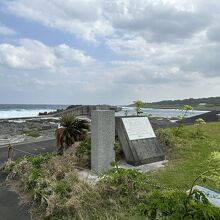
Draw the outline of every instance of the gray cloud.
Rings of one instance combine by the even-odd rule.
[[[135,34],[139,33],[142,36],[149,41],[155,41],[160,42],[177,40],[191,37],[195,33],[202,30],[207,27],[211,20],[211,16],[204,14],[200,11],[181,10],[177,8],[170,4],[154,4],[154,1],[145,1],[145,3],[142,1],[132,1],[126,6],[124,11],[119,10],[122,8],[116,6],[118,3],[112,4],[112,9],[109,14],[109,17],[114,27],[123,31],[129,31]]]
[[[220,44],[212,44],[208,45],[205,45],[199,48],[191,55],[191,59],[189,63],[188,64],[183,66],[184,71],[185,70],[197,72],[201,73],[204,77],[220,77],[220,64],[219,60],[220,54]]]
[[[208,28],[207,33],[208,38],[212,41],[220,42],[220,25],[218,24],[219,25],[211,26],[212,27]]]
[[[219,84],[220,80],[220,64],[218,60],[220,53],[220,18],[219,14],[220,6],[219,0],[208,1],[204,0],[151,0],[85,0],[77,1],[73,0],[65,1],[56,0],[52,1],[34,0],[12,0],[4,2],[4,6],[8,13],[12,13],[64,32],[68,32],[81,39],[88,44],[98,43],[112,52],[112,59],[105,61],[101,58],[102,54],[97,53],[100,58],[95,59],[84,51],[69,46],[64,43],[53,47],[48,46],[36,40],[24,39],[13,44],[5,43],[0,44],[0,93],[5,88],[3,84],[13,82],[14,88],[10,87],[18,99],[23,96],[30,100],[31,94],[25,95],[25,91],[30,91],[34,97],[45,94],[49,94],[47,99],[55,103],[56,98],[64,103],[89,103],[93,102],[100,103],[127,103],[141,97],[145,101],[172,98],[182,98],[196,96],[215,96],[220,94]],[[59,90],[57,97],[52,96]],[[204,86],[211,88],[205,91]],[[19,81],[20,76],[23,80]]]

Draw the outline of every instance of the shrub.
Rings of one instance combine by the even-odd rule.
[[[206,197],[202,192],[195,190],[190,194],[184,192],[164,189],[162,186],[153,186],[144,174],[134,170],[127,170],[119,168],[120,169],[114,169],[103,175],[98,184],[99,189],[103,197],[115,200],[116,202],[120,204],[121,208],[127,210],[130,216],[135,215],[140,217],[136,218],[139,219],[144,216],[153,220],[159,219],[170,220],[192,219],[199,220],[215,220],[220,219],[220,209],[210,204]]]
[[[77,158],[76,157],[77,164],[78,166],[86,168],[90,168],[91,166],[91,139],[87,139],[80,142],[79,146],[76,147],[75,154]]]
[[[123,209],[127,210],[129,216],[136,215],[140,216],[140,212],[136,209],[140,203],[146,202],[149,193],[152,188],[147,182],[146,176],[142,173],[136,170],[130,169],[114,168],[101,176],[100,180],[97,185],[102,197],[107,198],[114,201]]]
[[[168,129],[157,129],[155,133],[156,133],[157,138],[160,145],[165,152],[168,153],[176,146],[176,142],[177,142],[176,138],[173,133],[172,130]]]
[[[141,209],[142,207],[142,214],[146,215],[152,219],[169,219],[174,220],[178,219],[179,220],[184,219],[207,220],[215,220],[220,219],[220,209],[211,205],[206,198],[203,193],[198,191],[194,191],[193,195],[190,197],[184,192],[165,191],[165,192],[158,191],[154,191],[148,199],[148,201],[146,204],[142,204]]]
[[[86,139],[88,130],[89,132],[90,126],[88,120],[83,119],[79,119],[74,116],[74,114],[70,113],[69,113],[61,116],[60,121],[61,128],[56,129],[55,134],[57,145],[59,147],[58,149],[58,153],[59,155],[63,155],[64,151],[65,150],[71,146],[77,141],[81,141]]]
[[[53,156],[54,155],[56,154],[52,153],[45,153],[47,154],[42,154],[35,156],[27,157],[28,161],[30,161],[32,163],[33,167],[37,168],[38,170],[41,166],[41,165],[50,160]]]
[[[42,170],[41,168],[55,155],[52,153],[47,153],[45,154],[34,156],[26,156],[21,159],[9,164],[10,165],[6,164],[5,169],[6,171],[10,171],[8,178],[11,179],[19,180],[21,186],[24,191],[29,191],[36,187],[36,186],[43,175]]]
[[[33,206],[37,212],[39,219],[98,219],[102,220],[107,219],[117,219],[117,216],[124,215],[123,211],[118,212],[118,206],[114,201],[102,197],[96,187],[92,187],[84,182],[79,180],[74,166],[76,165],[74,154],[68,153],[61,156],[63,157],[53,155],[51,156],[40,155],[35,157],[25,157],[19,160],[19,162],[14,163],[10,173],[8,177],[8,181],[13,180],[17,180],[19,191],[26,192],[32,196],[33,202]]]
[[[118,161],[124,156],[123,151],[120,144],[118,140],[117,139],[114,143],[113,149],[115,152],[115,161],[117,162]]]
[[[87,140],[83,140],[76,149],[76,153],[75,153],[78,158],[82,158],[82,157],[86,156],[90,157],[91,155],[91,139],[85,139]]]
[[[193,135],[193,137],[201,138],[205,138],[203,127],[204,123],[205,125],[206,123],[202,118],[198,118],[198,120],[197,118],[195,122],[196,130]]]
[[[78,162],[80,166],[85,167],[90,167],[91,159],[91,139],[88,139],[81,141],[79,145],[76,147],[75,154],[78,159]],[[123,153],[123,152],[120,145],[118,141],[117,141],[115,142],[114,143],[113,148],[115,152],[116,161],[117,161],[122,157]]]
[[[104,188],[109,186],[110,188],[118,194],[119,191],[121,195],[129,195],[132,190],[135,195],[135,191],[141,189],[143,186],[144,180],[146,180],[146,176],[142,173],[136,170],[130,169],[126,169],[120,168],[118,169],[114,168],[102,175],[98,184],[100,188],[104,187]]]
[[[141,113],[141,109],[144,105],[145,103],[144,102],[140,100],[135,100],[137,101],[133,101],[133,103],[135,107],[137,116]]]

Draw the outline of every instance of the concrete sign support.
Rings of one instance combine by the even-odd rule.
[[[108,170],[111,166],[110,163],[115,160],[115,153],[113,149],[113,147],[115,139],[115,112],[111,110],[94,110],[96,111],[92,111],[91,124],[91,169],[97,172],[100,172]]]

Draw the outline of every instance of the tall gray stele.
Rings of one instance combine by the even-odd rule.
[[[94,110],[96,111],[92,111],[91,118],[92,119],[91,124],[91,169],[97,172],[100,172],[108,170],[111,166],[111,162],[115,160],[115,153],[113,149],[113,147],[115,139],[115,112],[111,110]]]

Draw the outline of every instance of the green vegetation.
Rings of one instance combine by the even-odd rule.
[[[61,156],[49,154],[32,157],[26,157],[5,166],[9,173],[8,179],[16,182],[19,190],[28,193],[34,202],[36,211],[41,219],[67,219],[140,219],[163,220],[172,220],[181,219],[188,220],[192,219],[197,220],[216,220],[220,219],[220,209],[215,207],[210,204],[203,193],[192,189],[195,184],[201,185],[207,187],[216,191],[220,191],[220,153],[219,149],[220,143],[220,122],[206,124],[198,120],[197,125],[187,126],[182,128],[177,137],[175,134],[175,129],[160,129],[156,130],[159,141],[167,155],[169,162],[166,168],[149,173],[144,174],[134,170],[126,170],[118,167],[117,162],[111,165],[115,166],[109,172],[102,174],[100,179],[96,185],[92,186],[80,180],[77,175],[76,168],[79,164],[79,159],[90,156],[90,144],[89,140],[83,141],[75,148],[70,148]],[[118,143],[116,141],[114,148],[116,155],[119,151]],[[202,133],[198,132],[198,126],[202,126]],[[190,189],[189,195],[185,192]]]
[[[91,139],[86,139],[82,141],[81,141],[79,145],[77,147],[76,145],[75,154],[77,158],[78,164],[81,167],[86,168],[90,168],[91,166]]]
[[[171,108],[178,109],[182,106],[185,105],[191,105],[195,110],[199,110],[210,111],[216,110],[220,111],[220,97],[212,97],[208,98],[202,98],[194,99],[194,98],[179,100],[168,100],[156,102],[149,103],[145,103],[143,107],[154,108],[158,108],[167,109]],[[134,106],[133,104],[130,106]]]
[[[75,169],[76,161],[73,152],[71,151],[61,156],[48,154],[31,157],[25,157],[15,162],[8,164],[5,169],[9,174],[8,179],[15,181],[19,191],[22,191],[30,196],[34,203],[34,209],[39,219],[57,220],[66,219],[64,220],[75,219],[104,219],[121,219],[126,219],[127,213],[123,211],[115,201],[105,198],[97,187],[94,187],[89,185],[83,181],[79,180]]]
[[[75,155],[77,158],[78,164],[82,167],[86,168],[90,168],[91,162],[91,139],[86,139],[82,141],[81,141],[79,145],[75,147]],[[117,161],[122,157],[123,153],[120,145],[118,141],[115,141],[113,145],[113,148],[115,152],[115,161],[112,162],[112,166],[117,166]]]
[[[156,184],[155,185],[151,184],[147,176],[135,170],[128,170],[115,168],[107,173],[98,184],[101,194],[106,198],[119,202],[123,208],[129,213],[129,216],[136,215],[136,219],[141,219],[144,217],[149,217],[146,219],[157,220],[161,220],[165,219],[172,220],[182,219],[191,220],[216,220],[220,218],[220,209],[212,206],[208,201],[204,194],[195,190],[190,195],[183,191],[167,190]]]
[[[182,115],[179,116],[178,126],[176,130],[176,135],[179,135],[180,129],[183,128],[183,121],[186,117],[188,112],[194,109],[193,108],[193,107],[189,105],[184,105],[180,110],[182,111]]]
[[[87,140],[83,140],[79,145],[78,147],[77,145],[76,152],[76,156],[79,158],[81,158],[85,156],[89,156],[90,158],[91,152],[91,139],[85,139]]]
[[[166,168],[162,170],[148,174],[148,177],[153,180],[154,183],[161,183],[165,187],[182,190],[184,191],[188,189],[193,180],[200,174],[206,171],[209,163],[209,159],[213,152],[219,151],[220,141],[220,123],[208,123],[202,125],[203,133],[202,135],[205,135],[205,138],[201,138],[201,137],[197,135],[197,126],[193,125],[184,127],[182,131],[177,138],[173,129],[166,129],[164,130],[160,129],[157,131],[159,139],[163,146],[166,152],[169,162]],[[220,188],[216,184],[211,181],[203,182],[201,180],[197,183],[220,192]],[[164,136],[165,138],[159,138]]]
[[[84,139],[87,137],[87,133],[89,129],[89,122],[86,120],[81,119],[77,119],[74,115],[74,114],[69,113],[64,115],[60,118],[60,122],[61,128],[58,128],[55,133],[57,145],[59,147],[58,149],[58,153],[61,155],[63,155],[64,150],[68,148],[73,145],[76,141],[79,141]]]
[[[196,122],[195,125],[197,129],[196,130],[195,137],[205,138],[204,129],[203,130],[203,125],[207,123],[201,118],[199,118],[194,121]]]
[[[180,220],[184,219],[189,220],[216,220],[220,218],[220,213],[219,208],[213,207],[208,201],[204,194],[198,191],[195,191],[189,196],[184,192],[165,191],[167,192],[154,191],[148,199],[148,204],[142,207],[144,212],[148,213],[151,219],[159,219]]]
[[[145,103],[144,102],[140,100],[137,100],[133,102],[136,109],[136,113],[138,116],[141,112],[141,109],[144,105]]]
[[[21,134],[24,134],[31,137],[35,138],[40,137],[40,133],[36,130],[24,130],[24,132],[23,130]]]

